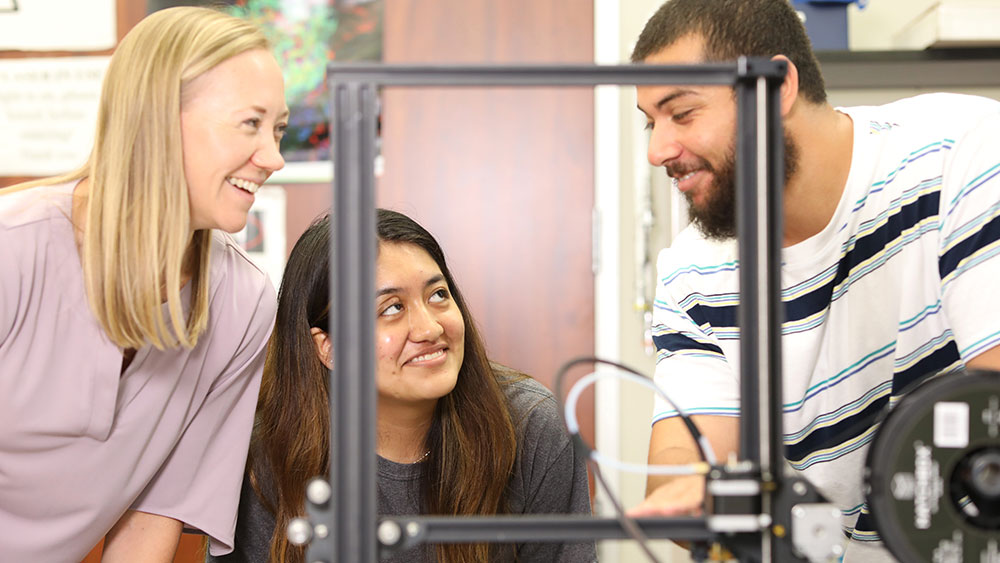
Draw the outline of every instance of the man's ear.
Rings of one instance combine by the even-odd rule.
[[[332,369],[332,345],[329,335],[324,331],[317,327],[309,329],[316,347],[317,354],[320,360],[328,369]]]
[[[776,55],[770,60],[775,61],[785,61],[787,64],[787,72],[783,82],[780,88],[781,112],[782,117],[787,117],[797,99],[799,87],[799,79],[796,65],[784,55]]]

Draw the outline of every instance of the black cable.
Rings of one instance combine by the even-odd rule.
[[[583,356],[571,360],[565,363],[557,373],[554,383],[558,405],[562,414],[564,407],[563,381],[567,372],[575,366],[583,363],[608,365],[648,380],[648,377],[634,369],[616,362],[589,356]],[[702,461],[709,462],[706,453],[702,446],[702,434],[687,414],[682,411],[666,394],[661,391],[660,396],[666,400],[674,409],[682,420],[693,438],[700,457]],[[582,448],[585,455],[589,456],[592,448],[582,440],[578,433],[574,433],[571,437],[578,446]]]
[[[604,480],[599,465],[591,456],[593,449],[582,438],[578,432],[571,432],[571,436],[578,454],[586,459],[595,477],[614,507],[617,518],[623,529],[640,547],[652,563],[660,563],[658,559],[648,545],[650,540],[642,531],[633,518],[629,517],[625,512],[620,501]],[[560,413],[565,413],[565,398],[563,392],[563,382],[568,371],[577,365],[583,363],[608,365],[648,380],[646,376],[631,368],[613,361],[605,360],[595,357],[578,357],[564,364],[557,373],[554,384]],[[708,462],[706,453],[702,446],[702,435],[693,422],[662,390],[658,390],[658,394],[666,400],[677,412],[684,422],[694,441],[702,461]]]
[[[660,563],[660,561],[652,551],[648,545],[650,540],[642,531],[633,518],[629,517],[625,512],[619,500],[607,484],[602,475],[599,464],[593,460],[588,458],[587,462],[598,482],[603,489],[610,500],[615,510],[617,518],[624,529],[631,539],[637,542],[640,547],[652,563]]]

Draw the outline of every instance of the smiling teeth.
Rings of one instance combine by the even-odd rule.
[[[256,183],[250,181],[237,178],[233,177],[230,177],[226,180],[233,185],[248,192],[252,194],[256,193],[260,187],[260,185]]]
[[[413,363],[425,361],[429,360],[434,359],[443,355],[445,351],[441,350],[431,353],[422,355],[409,360]]]
[[[678,179],[677,181],[680,182],[686,180],[698,172],[696,171],[692,171]]]

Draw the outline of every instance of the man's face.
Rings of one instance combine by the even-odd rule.
[[[735,236],[735,191],[734,184],[736,107],[732,89],[726,86],[637,86],[638,107],[646,115],[650,132],[648,159],[652,165],[664,167],[676,186],[688,201],[691,220],[708,238],[723,239]],[[644,60],[648,64],[691,64],[704,62],[702,42],[699,36],[689,35]]]
[[[692,223],[709,239],[723,240],[735,237],[735,159],[736,103],[732,88],[725,86],[637,86],[638,107],[646,115],[650,138],[647,157],[651,165],[664,167],[675,185],[686,198]],[[701,37],[690,34],[644,60],[648,64],[693,64],[705,62]],[[784,139],[785,185],[789,184],[798,164],[798,148],[786,130]]]

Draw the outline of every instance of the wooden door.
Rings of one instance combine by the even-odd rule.
[[[555,372],[566,360],[594,352],[594,307],[591,224],[594,186],[594,112],[592,88],[506,89],[396,89],[383,93],[382,122],[384,169],[377,191],[377,204],[409,214],[439,239],[456,278],[471,307],[493,359],[522,370],[551,387]],[[593,61],[593,1],[587,0],[386,0],[383,60],[388,63],[589,63]],[[581,425],[588,440],[593,440],[593,396],[581,401]]]
[[[594,302],[591,257],[593,190],[593,92],[588,89],[450,90],[395,90],[384,96],[382,142],[385,170],[378,187],[378,204],[410,214],[438,238],[481,329],[492,358],[529,373],[550,387],[556,370],[566,359],[594,352]],[[588,63],[593,60],[593,0],[385,0],[385,62]],[[329,205],[329,185],[288,185],[288,245],[292,245],[319,209]],[[145,15],[145,2],[117,0],[120,38]],[[203,559],[201,536],[184,535],[175,562],[192,563]],[[585,396],[580,405],[581,425],[588,440],[593,440],[593,398]],[[99,546],[83,561],[97,563],[101,554]],[[0,52],[0,56],[37,56],[41,54]],[[10,185],[21,179],[0,178],[0,185]]]

